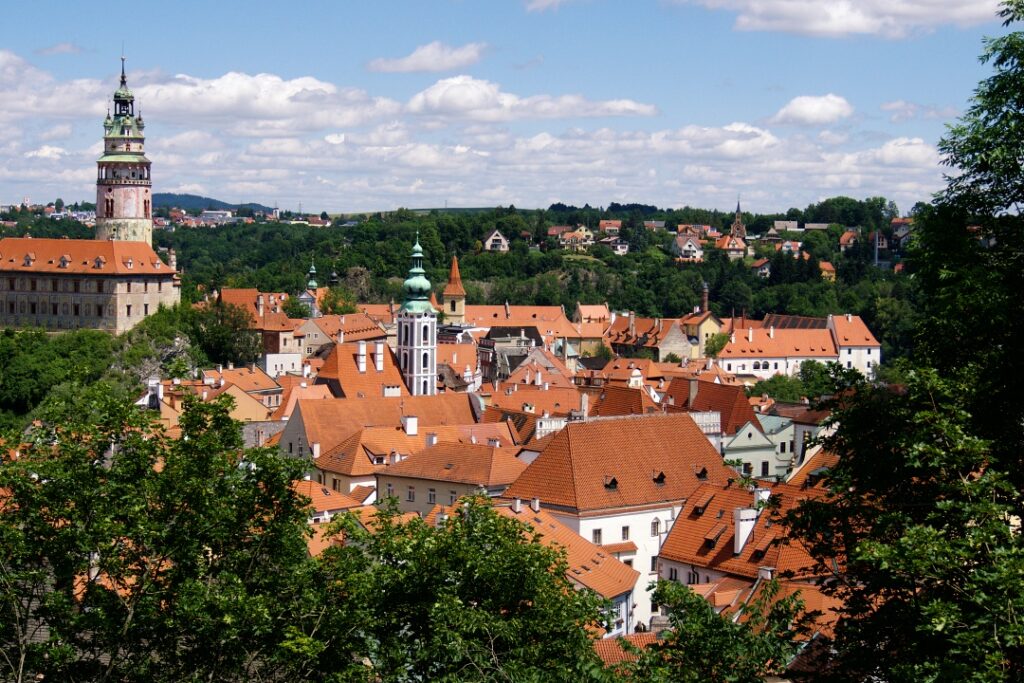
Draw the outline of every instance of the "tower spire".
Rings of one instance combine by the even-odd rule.
[[[126,58],[124,54],[123,46],[122,45],[121,66],[121,71],[120,84],[122,87],[126,87],[126,75],[125,66]]]

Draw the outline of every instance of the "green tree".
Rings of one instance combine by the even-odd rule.
[[[358,312],[355,296],[346,287],[339,285],[330,287],[324,296],[321,305],[322,312],[326,315],[344,315]]]
[[[704,598],[696,594],[687,586],[674,582],[658,582],[652,600],[667,611],[672,630],[667,633],[664,640],[650,646],[644,650],[635,666],[626,666],[622,672],[632,679],[657,682],[728,683],[760,683],[766,676],[784,673],[787,665],[799,649],[798,637],[804,633],[803,619],[799,617],[804,605],[797,594],[778,599],[778,581],[773,579],[763,585],[756,596],[743,610],[744,620],[738,621],[719,615]]]
[[[238,425],[228,417],[228,399],[206,404],[188,400],[181,418],[182,439],[165,438],[134,405],[115,401],[99,389],[80,391],[72,402],[54,407],[19,450],[19,458],[0,460],[0,549],[0,677],[7,681],[56,680],[97,681],[288,681],[305,679],[310,659],[295,656],[293,643],[302,635],[316,634],[316,621],[327,610],[309,579],[314,567],[305,548],[306,502],[295,494],[290,483],[301,473],[301,464],[266,449],[243,451]]]
[[[729,343],[730,335],[726,333],[716,333],[706,340],[704,349],[706,358],[716,358],[725,346]]]
[[[311,311],[309,305],[299,300],[298,297],[290,296],[283,302],[282,310],[288,318],[295,319],[307,319],[311,317]]]
[[[333,580],[347,597],[344,609],[366,609],[359,616],[359,631],[370,680],[490,681],[501,680],[587,680],[599,669],[588,628],[597,625],[607,604],[589,590],[577,590],[565,576],[567,568],[563,552],[539,542],[536,533],[523,523],[496,513],[484,499],[472,499],[450,511],[450,517],[434,526],[418,518],[403,520],[393,502],[385,504],[372,521],[372,533],[351,516],[343,522],[346,546],[330,548],[325,554],[326,569],[337,568]],[[336,666],[346,654],[325,650],[321,660]]]
[[[236,306],[217,302],[195,310],[192,315],[190,323],[190,336],[202,349],[211,362],[222,364],[232,363],[244,365],[255,361],[262,352],[262,343],[258,334],[252,330],[253,320],[246,310]]]

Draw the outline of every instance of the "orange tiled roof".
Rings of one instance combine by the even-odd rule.
[[[317,383],[337,384],[333,389],[341,392],[346,398],[367,398],[384,396],[384,387],[397,387],[401,396],[410,395],[393,352],[387,344],[356,342],[335,345],[317,373]],[[360,372],[358,361],[360,343],[365,351],[365,371]],[[382,354],[382,371],[377,370],[377,353],[379,348]]]
[[[462,283],[457,257],[453,254],[448,281],[443,291],[443,295],[446,299],[453,296],[459,296],[466,297],[466,292]]]
[[[560,546],[566,550],[569,569],[566,575],[572,582],[591,589],[609,600],[633,590],[640,573],[617,559],[604,549],[591,543],[557,520],[554,515],[543,509],[535,512],[523,501],[517,514],[511,507],[500,506],[495,509],[499,514],[523,522],[533,528],[540,536],[540,543]]]
[[[322,452],[326,452],[364,427],[375,426],[397,427],[401,424],[401,415],[416,415],[420,428],[444,425],[473,425],[476,421],[472,404],[475,399],[471,395],[463,393],[448,393],[435,396],[378,397],[362,399],[299,400],[293,418],[301,414],[307,444],[320,443]]]
[[[610,318],[610,312],[607,304],[595,304],[591,305],[583,304],[578,304],[578,309],[581,320],[579,322],[602,323],[606,323]]]
[[[835,358],[838,352],[831,333],[826,329],[769,329],[763,328],[735,329],[735,341],[728,342],[719,355],[719,359],[731,361],[747,359],[805,357]]]
[[[436,366],[447,365],[453,369],[457,374],[461,375],[467,365],[475,371],[478,366],[477,345],[472,343],[456,343],[452,344],[440,343],[436,346]]]
[[[617,664],[626,661],[636,661],[637,656],[623,648],[620,641],[625,640],[635,647],[641,650],[659,641],[657,634],[652,632],[643,632],[630,634],[620,638],[602,638],[594,641],[594,647],[597,654],[606,666]]]
[[[748,422],[752,422],[760,431],[760,424],[742,386],[722,384],[698,379],[685,379],[677,378],[672,380],[666,393],[672,398],[673,406],[684,407],[692,411],[716,411],[720,413],[723,433],[733,435]],[[691,388],[696,388],[696,394],[691,402],[690,398]],[[696,387],[691,387],[691,382],[696,382]]]
[[[107,240],[24,238],[7,237],[0,240],[0,272],[10,272],[91,275],[157,275],[174,276],[177,272],[162,261],[150,245],[144,242],[134,242]]]
[[[396,307],[392,304],[358,304],[358,307],[361,312],[384,324],[389,324],[394,322]]]
[[[550,387],[546,390],[541,386],[530,384],[516,384],[502,383],[491,397],[491,405],[499,408],[522,412],[531,412],[540,417],[545,411],[550,415],[567,416],[571,410],[580,410],[582,390],[575,387]],[[524,410],[524,406],[529,406],[530,410]]]
[[[819,269],[823,272],[828,272],[835,273],[835,267],[828,261],[819,261]]]
[[[831,319],[835,332],[835,338],[838,345],[845,346],[863,346],[880,347],[880,343],[875,338],[860,316],[833,315]]]
[[[807,551],[796,542],[783,543],[785,528],[776,521],[770,511],[762,511],[758,517],[754,529],[739,555],[734,554],[734,511],[738,508],[754,507],[754,495],[752,491],[738,486],[707,483],[701,486],[681,510],[659,553],[660,558],[715,570],[734,576],[757,578],[759,567],[770,566],[781,572],[793,572],[794,576],[811,576],[814,561]],[[802,499],[815,494],[787,484],[776,484],[771,487],[771,495],[779,500],[779,513],[783,513],[797,504]]]
[[[407,458],[386,468],[383,474],[434,481],[443,481],[465,483],[490,488],[510,485],[527,466],[515,458],[513,449],[499,448],[480,444],[450,443],[440,442],[417,451]]]
[[[382,329],[381,325],[364,312],[341,315],[326,315],[312,320],[330,340],[337,340],[339,331],[344,331],[344,342],[353,342],[361,340],[384,339],[387,335],[386,331]]]
[[[297,400],[328,400],[333,398],[328,387],[324,385],[314,385],[306,384],[307,380],[300,378],[294,378],[301,380],[302,383],[289,382],[283,393],[281,404],[277,408],[270,418],[274,420],[286,420],[293,414]]]
[[[260,393],[280,391],[281,387],[278,383],[259,367],[254,364],[242,367],[204,370],[202,374],[205,381],[212,382],[214,387],[223,379],[225,384],[233,384],[247,393]]]
[[[607,329],[604,336],[606,341],[610,344],[637,345],[642,342],[644,347],[651,348],[657,347],[673,327],[679,327],[679,320],[670,318],[654,318],[634,317],[633,321],[632,332],[630,330],[630,319],[628,315],[619,316]]]
[[[688,415],[656,415],[643,417],[569,424],[557,434],[505,494],[528,500],[538,496],[543,503],[581,512],[591,510],[635,506],[687,499],[704,480],[723,483],[736,473],[723,464],[721,456]]]
[[[742,238],[727,235],[721,237],[715,241],[715,246],[720,249],[729,251],[744,250],[746,249],[746,245]]]
[[[362,503],[351,496],[327,488],[321,484],[308,480],[300,480],[292,483],[292,488],[298,494],[311,500],[309,505],[316,513],[333,512],[359,507]]]
[[[790,478],[785,482],[795,487],[804,488],[812,486],[821,488],[820,476],[823,472],[835,466],[839,460],[839,456],[820,447],[813,448],[800,467],[790,474]]]
[[[593,397],[590,415],[603,417],[637,415],[648,415],[663,412],[660,404],[656,402],[645,388],[634,388],[612,385],[606,385]]]

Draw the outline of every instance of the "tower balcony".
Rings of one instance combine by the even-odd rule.
[[[106,186],[121,186],[130,185],[151,187],[152,183],[151,179],[112,178],[108,178],[104,179],[97,179],[97,185]]]

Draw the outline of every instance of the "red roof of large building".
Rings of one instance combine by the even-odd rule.
[[[672,405],[678,409],[684,407],[690,411],[715,411],[720,413],[722,433],[731,435],[740,430],[747,422],[752,422],[760,431],[760,424],[742,386],[724,384],[696,379],[674,378],[670,384],[666,393],[671,399]]]
[[[176,271],[162,261],[150,245],[144,242],[102,240],[33,238],[29,237],[21,238],[8,237],[0,240],[0,271],[7,272],[66,274],[83,276],[100,275],[155,275],[174,276]]]
[[[527,465],[516,458],[514,448],[504,448],[483,444],[439,442],[434,445],[423,448],[397,463],[389,466],[381,473],[387,475],[434,481],[458,482],[490,488],[510,485],[525,469]]]
[[[385,388],[395,389],[403,396],[410,395],[393,352],[386,343],[353,342],[335,345],[317,374],[317,383],[327,383],[335,392],[340,391],[341,395],[347,398],[367,398],[384,396]],[[363,352],[363,370],[359,366],[360,348]],[[381,368],[377,370],[379,361]]]
[[[555,436],[504,495],[528,500],[537,497],[545,504],[579,512],[646,505],[686,499],[705,481],[723,484],[737,473],[723,464],[720,454],[688,415],[658,415],[569,424]]]

